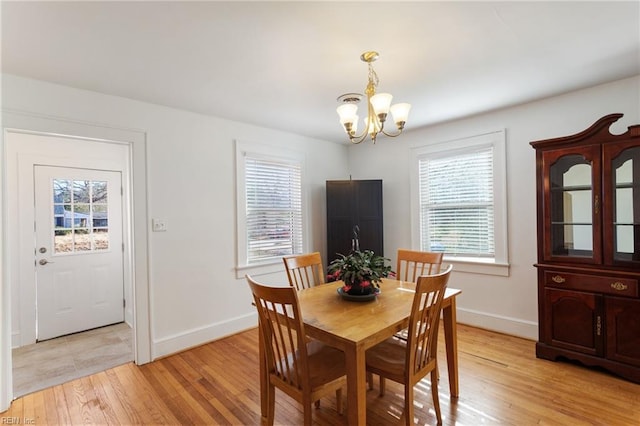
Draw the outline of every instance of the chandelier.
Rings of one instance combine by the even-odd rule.
[[[407,103],[400,103],[391,105],[392,95],[388,93],[375,93],[379,80],[372,64],[379,56],[378,52],[368,51],[361,54],[360,59],[368,64],[368,83],[365,90],[367,101],[367,115],[364,120],[364,128],[361,134],[357,135],[358,120],[357,105],[364,96],[358,93],[348,93],[340,96],[336,99],[343,104],[337,108],[338,115],[351,143],[358,144],[365,140],[368,134],[374,144],[379,133],[391,137],[395,137],[401,134],[405,125],[411,105]],[[385,130],[385,122],[390,111],[397,128],[396,133],[390,133]]]

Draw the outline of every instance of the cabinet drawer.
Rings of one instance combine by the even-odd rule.
[[[556,271],[544,271],[544,280],[545,286],[578,290],[622,296],[633,297],[638,297],[638,279],[580,274],[569,273]]]

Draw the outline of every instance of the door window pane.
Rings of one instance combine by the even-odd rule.
[[[94,249],[97,250],[107,250],[109,247],[109,240],[108,229],[94,229],[93,235]]]
[[[88,229],[74,229],[74,251],[78,252],[81,251],[91,251],[92,248],[90,230]]]
[[[54,232],[54,253],[68,253],[73,252],[73,231],[70,229],[56,229]]]
[[[98,203],[107,204],[107,194],[108,196],[107,187],[107,182],[103,181],[92,181],[92,202],[98,204]]]
[[[109,249],[108,220],[108,189],[106,181],[53,179],[53,230],[54,254],[65,254],[77,252],[89,252]]]
[[[86,203],[90,202],[90,181],[86,181],[74,180],[73,183],[73,195],[75,203]]]
[[[53,190],[54,198],[53,203],[71,203],[71,181],[67,180],[59,179],[55,179],[53,182]]]

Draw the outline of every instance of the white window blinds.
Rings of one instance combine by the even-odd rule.
[[[278,258],[283,256],[302,252],[303,241],[302,216],[302,200],[301,165],[272,159],[256,158],[245,156],[246,229],[247,264],[254,264]]]
[[[487,146],[464,151],[450,152],[444,155],[420,158],[418,167],[419,179],[421,249],[427,251],[444,251],[447,255],[471,257],[495,257],[494,226],[493,147]]]

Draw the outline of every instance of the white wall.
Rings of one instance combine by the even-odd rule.
[[[640,123],[640,76],[630,78],[514,107],[421,129],[414,129],[395,139],[380,137],[374,146],[369,142],[351,147],[349,151],[349,167],[354,179],[383,178],[385,255],[395,264],[395,250],[401,247],[411,248],[411,236],[409,173],[409,149],[427,144],[448,141],[506,128],[507,148],[507,181],[510,276],[504,277],[454,272],[449,285],[464,290],[458,301],[458,321],[537,340],[537,297],[536,270],[533,266],[537,259],[536,220],[535,151],[528,143],[537,140],[570,135],[586,129],[602,116],[612,113],[624,113],[624,117],[612,126],[612,133],[623,133],[628,126]],[[407,129],[412,129],[410,115]],[[412,111],[413,116],[421,111]]]
[[[325,181],[329,179],[343,179],[348,176],[346,147],[342,145],[174,109],[3,74],[2,107],[4,113],[22,114],[26,117],[47,117],[57,120],[141,131],[147,135],[146,150],[148,213],[146,226],[150,228],[151,217],[164,219],[168,225],[168,232],[149,233],[149,261],[152,358],[158,357],[231,334],[256,324],[255,314],[247,284],[235,276],[235,193],[234,140],[253,141],[304,152],[307,158],[310,207],[312,224],[309,250],[325,251]],[[286,273],[260,277],[266,281],[286,283]],[[18,324],[15,309],[12,313],[12,323]]]

